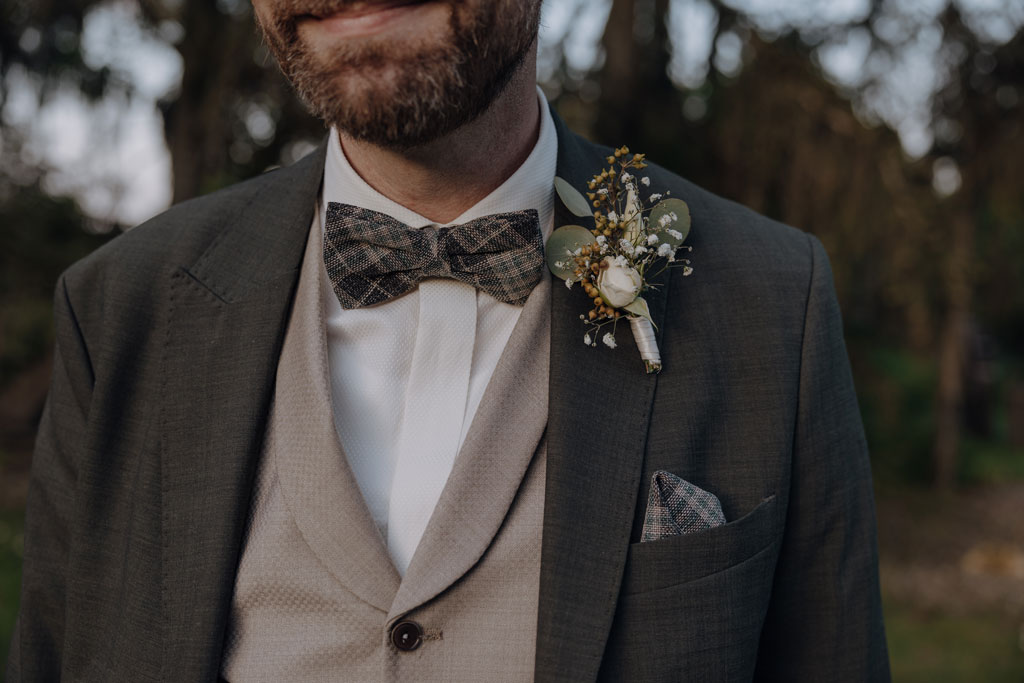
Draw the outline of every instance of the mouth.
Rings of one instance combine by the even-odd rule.
[[[358,1],[343,3],[336,7],[299,15],[296,22],[301,26],[329,33],[337,37],[354,37],[378,33],[402,21],[414,16],[422,6],[437,4],[435,0],[376,0]]]
[[[314,20],[321,20],[339,18],[357,18],[408,6],[422,4],[429,0],[371,0],[367,1],[359,1],[346,3],[335,9],[322,10],[300,15],[299,19]]]

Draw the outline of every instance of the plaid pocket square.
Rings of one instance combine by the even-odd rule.
[[[695,486],[673,474],[660,469],[653,474],[641,538],[641,542],[653,541],[667,537],[682,535],[717,527],[726,523],[720,502],[716,496]]]

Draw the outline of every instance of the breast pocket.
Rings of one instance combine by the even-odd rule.
[[[781,520],[775,494],[764,499],[751,511],[735,521],[706,530],[644,542],[631,544],[628,552],[621,592],[626,595],[651,591],[698,579],[727,569],[743,562],[765,549],[779,538],[781,531]]]

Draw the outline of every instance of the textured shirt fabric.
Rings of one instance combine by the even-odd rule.
[[[327,279],[323,277],[322,296],[325,308],[331,387],[335,425],[359,487],[400,573],[405,571],[431,515],[493,371],[521,311],[463,283],[442,279],[429,279],[407,295],[371,308],[343,310]],[[553,227],[553,180],[557,159],[557,137],[547,103],[538,89],[540,125],[537,143],[520,168],[493,192],[451,222],[460,224],[492,213],[536,209],[545,239]],[[336,131],[331,133],[325,166],[319,222],[325,223],[327,203],[338,201],[386,214],[414,228],[432,225],[431,221],[385,197],[367,184],[353,169],[343,153]]]

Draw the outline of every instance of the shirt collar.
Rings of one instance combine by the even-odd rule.
[[[540,128],[537,140],[530,154],[517,170],[498,187],[451,222],[462,223],[490,214],[523,210],[532,208],[538,211],[541,228],[545,241],[552,231],[554,202],[553,183],[557,162],[558,142],[554,123],[544,95],[538,87],[538,104],[540,111]],[[386,214],[412,227],[423,227],[433,222],[383,195],[369,185],[350,165],[342,149],[336,129],[330,131],[324,174],[322,202],[319,209],[321,224],[325,223],[328,202],[346,203]]]

